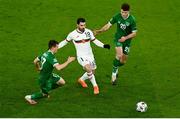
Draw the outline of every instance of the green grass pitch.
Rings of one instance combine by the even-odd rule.
[[[0,117],[180,117],[180,54],[180,20],[180,0],[80,0],[0,0],[0,90]],[[112,61],[114,57],[113,35],[116,29],[115,25],[108,31],[96,37],[105,43],[109,43],[112,47],[110,51],[99,48],[92,44],[97,64],[96,79],[100,88],[100,93],[97,97],[93,95],[92,88],[89,82],[89,89],[82,89],[75,81],[84,73],[81,67],[76,61],[60,72],[55,71],[67,81],[65,86],[51,92],[51,99],[41,99],[35,107],[27,104],[24,99],[25,95],[38,91],[38,82],[37,84],[38,73],[34,70],[33,59],[38,55],[47,50],[47,44],[48,40],[53,39],[60,41],[64,39],[68,33],[76,28],[76,19],[79,17],[86,17],[88,28],[93,29],[99,28],[103,25],[115,14],[119,11],[119,6],[124,2],[128,2],[131,6],[131,13],[136,17],[138,28],[137,38],[133,39],[131,50],[127,64],[120,69],[118,85],[113,87],[110,83],[110,78],[112,66]],[[56,56],[60,62],[64,62],[69,55],[75,56],[75,49],[72,43],[59,50]],[[149,107],[147,112],[143,113],[136,112],[135,106],[138,101],[146,101]]]

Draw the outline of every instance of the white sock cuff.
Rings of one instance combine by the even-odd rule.
[[[87,74],[89,79],[92,79],[93,75],[93,74],[94,73],[90,72],[88,73]]]

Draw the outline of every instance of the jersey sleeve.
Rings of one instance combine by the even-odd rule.
[[[109,21],[110,24],[113,24],[117,23],[117,17],[116,19],[117,15],[117,14],[113,16]]]
[[[69,33],[67,37],[66,36],[66,41],[70,42],[73,38],[72,37],[72,33]]]
[[[137,32],[137,28],[135,18],[133,16],[131,27],[131,31],[133,32]]]
[[[49,57],[49,59],[50,64],[54,65],[53,66],[53,67],[58,64],[59,64],[57,60],[54,56],[53,56]]]
[[[43,56],[40,55],[37,57],[38,61],[41,61],[41,57]]]
[[[90,37],[91,42],[92,41],[96,39],[92,31],[90,30],[89,29]]]

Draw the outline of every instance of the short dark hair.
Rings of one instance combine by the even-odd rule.
[[[78,18],[77,20],[77,24],[80,24],[80,22],[85,22],[87,21],[83,18]]]
[[[55,40],[50,40],[48,44],[48,47],[49,49],[56,46],[58,44],[60,44]]]
[[[128,3],[124,3],[121,5],[121,9],[124,11],[129,11],[130,9],[130,5]]]

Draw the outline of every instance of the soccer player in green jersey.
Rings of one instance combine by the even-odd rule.
[[[38,103],[34,100],[45,97],[49,97],[49,91],[58,87],[65,84],[65,82],[63,78],[56,74],[52,73],[54,67],[58,70],[60,70],[64,68],[70,63],[75,60],[75,57],[68,57],[67,61],[62,64],[59,64],[57,60],[54,55],[58,50],[58,42],[54,40],[50,40],[48,45],[49,49],[49,50],[36,58],[35,57],[34,63],[38,71],[40,71],[39,78],[40,92],[34,93],[31,95],[27,95],[25,96],[25,100],[31,104],[35,104]]]
[[[111,18],[109,22],[100,29],[98,30],[94,30],[94,35],[96,35],[103,32],[107,31],[112,25],[116,23],[117,25],[117,30],[115,34],[114,41],[115,46],[116,56],[113,62],[112,79],[111,81],[113,85],[115,85],[117,80],[118,68],[122,66],[126,63],[129,51],[130,51],[130,46],[132,38],[134,38],[136,35],[137,30],[136,25],[135,18],[131,15],[130,14],[130,8],[129,4],[125,3],[123,4],[122,4],[120,13],[118,13]]]

